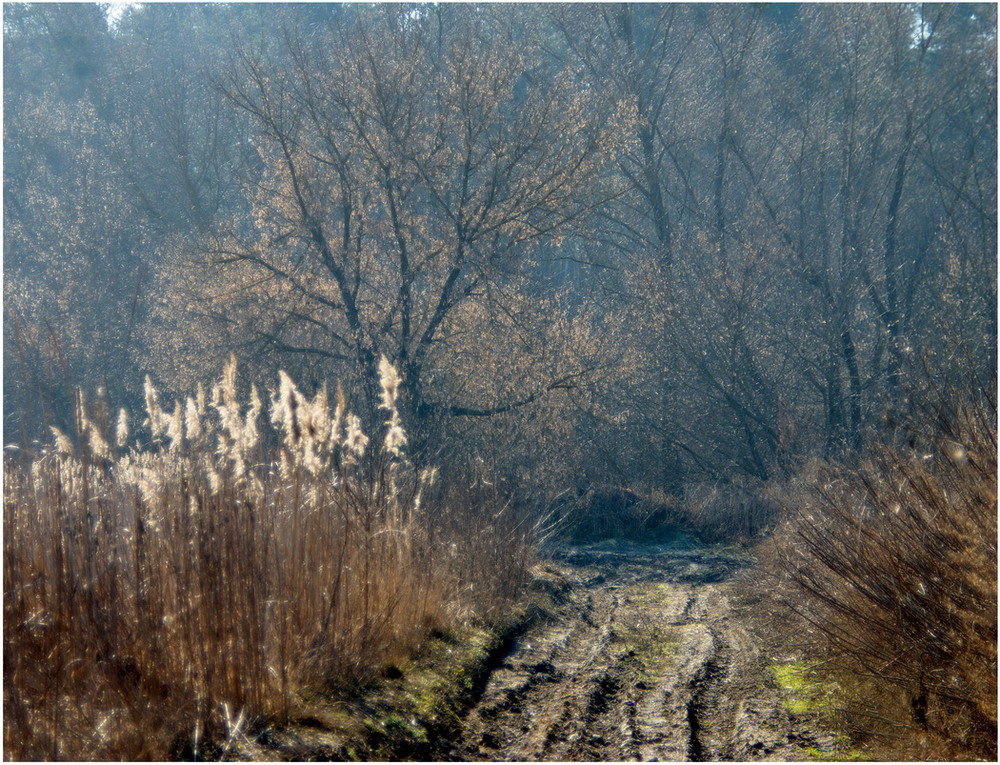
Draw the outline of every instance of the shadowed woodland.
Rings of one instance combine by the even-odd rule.
[[[227,731],[293,719],[303,694],[363,685],[431,635],[500,618],[528,581],[538,555],[562,542],[694,534],[703,542],[751,545],[771,585],[760,606],[845,689],[845,726],[903,756],[996,758],[996,501],[997,213],[996,6],[988,4],[486,4],[24,4],[4,5],[4,758],[97,759],[227,756]]]

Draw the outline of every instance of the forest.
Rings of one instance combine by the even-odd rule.
[[[996,758],[997,10],[994,4],[4,3],[3,16],[4,759],[187,759],[234,754],[234,733],[301,718],[302,698],[368,682],[432,635],[502,621],[551,551],[613,538],[640,541],[690,534],[701,543],[750,549],[769,593],[746,595],[846,689],[847,727],[881,742],[876,757]],[[400,754],[371,748],[364,760]]]

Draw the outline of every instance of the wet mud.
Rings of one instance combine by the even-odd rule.
[[[735,607],[734,577],[749,566],[747,558],[736,553],[690,545],[627,546],[609,545],[560,549],[546,566],[546,575],[561,582],[560,601],[554,612],[517,638],[492,672],[479,699],[466,716],[461,735],[440,758],[461,761],[494,760],[535,761],[635,761],[806,760],[808,747],[824,749],[832,745],[833,735],[821,729],[815,715],[794,715],[788,710],[764,658]]]

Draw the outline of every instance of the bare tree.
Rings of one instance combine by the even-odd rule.
[[[489,305],[492,311],[515,311],[508,293],[542,246],[555,244],[616,191],[600,183],[599,173],[629,119],[626,110],[610,115],[585,94],[576,71],[549,66],[511,12],[442,8],[431,12],[356,8],[311,32],[285,27],[279,54],[246,48],[224,90],[231,103],[253,117],[259,169],[242,183],[253,212],[205,239],[193,258],[175,264],[170,285],[210,333],[223,328],[227,342],[239,338],[248,355],[273,354],[311,358],[341,372],[352,369],[371,382],[380,354],[400,365],[412,415],[422,419],[436,412],[473,416],[505,412],[571,383],[569,371],[522,381],[518,394],[486,404],[476,400],[448,399],[449,386],[436,384],[442,378],[493,374],[482,367],[468,369],[448,353],[463,330],[451,321],[466,304]],[[376,405],[375,390],[369,390],[369,405]]]

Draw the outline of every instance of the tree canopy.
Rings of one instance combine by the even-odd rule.
[[[996,8],[988,4],[755,5],[149,4],[122,8],[113,24],[99,4],[26,4],[4,7],[4,404],[8,441],[35,438],[44,424],[69,421],[73,386],[103,387],[112,398],[138,400],[146,371],[169,388],[184,389],[214,373],[231,352],[257,381],[283,368],[318,387],[337,378],[363,393],[356,407],[378,421],[377,366],[383,355],[402,371],[404,416],[420,444],[531,492],[598,480],[677,492],[694,477],[768,479],[787,471],[798,456],[851,448],[866,431],[898,428],[932,387],[959,380],[988,388],[996,371]]]

